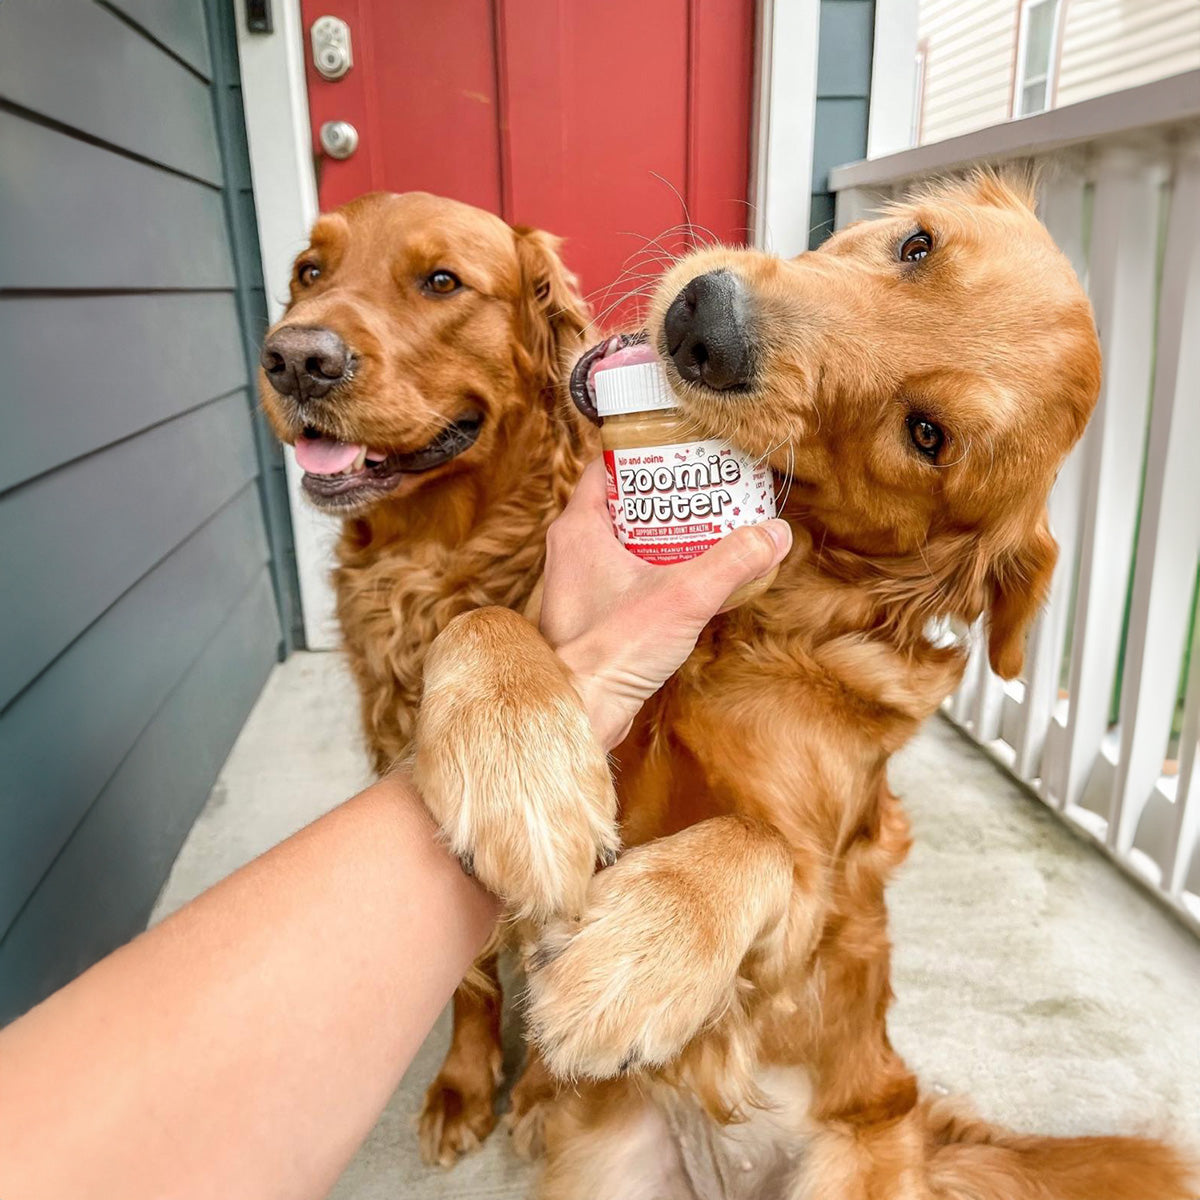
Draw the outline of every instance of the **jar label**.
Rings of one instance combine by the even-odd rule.
[[[776,516],[772,470],[765,460],[757,462],[718,439],[604,451],[610,512],[618,538],[625,547],[645,561],[661,564],[681,562],[699,555],[737,527],[757,523]]]

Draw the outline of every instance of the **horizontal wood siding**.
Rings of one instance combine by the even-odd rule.
[[[0,506],[0,560],[7,566],[0,584],[0,706],[4,706],[125,591],[257,476],[258,466],[247,430],[247,394],[243,390],[45,475],[12,492]]]
[[[1190,0],[1064,0],[1057,85],[1051,96],[1052,107],[1060,107],[1200,68],[1200,1]],[[1011,113],[1019,0],[920,0],[918,38],[927,46],[920,143],[934,142],[1006,121]]]
[[[1018,0],[921,0],[917,37],[927,45],[920,142],[936,141],[1007,120],[1009,116]]]
[[[1195,0],[1139,0],[1135,5],[1126,0],[1068,0],[1056,102],[1060,106],[1138,85],[1200,67],[1200,4]]]
[[[211,51],[204,8],[195,0],[101,0],[101,5],[130,22],[162,48],[190,66],[205,79],[211,79],[213,72],[213,58],[219,59],[229,48],[219,42]]]
[[[275,621],[271,582],[266,570],[261,572],[172,690],[79,823],[0,945],[0,1023],[22,1012],[33,996],[45,995],[143,927],[179,847],[208,796],[211,784],[276,658],[273,644],[264,634]]]
[[[288,529],[280,520],[276,455],[256,413],[250,362],[264,321],[257,257],[230,14],[215,0],[5,0],[0,11],[0,356],[5,365],[4,435],[0,447],[0,766],[7,785],[0,793],[0,1021],[8,1020],[142,927],[162,881],[281,645],[280,607],[292,604],[279,560],[288,557]]]
[[[13,397],[37,396],[37,404],[20,422],[10,422],[0,443],[0,493],[59,465],[120,441],[245,386],[247,374],[242,356],[227,351],[240,343],[238,312],[234,292],[86,296],[0,297],[0,362],[4,363],[6,391]],[[133,363],[135,354],[138,386],[132,387],[123,362]]]
[[[218,186],[223,182],[208,83],[143,37],[132,36],[128,26],[97,4],[71,0],[10,0],[11,10],[4,18],[4,35],[0,42],[0,75],[7,100],[110,145]],[[115,71],[138,86],[111,87],[110,78]]]
[[[224,621],[267,558],[255,490],[247,489],[135,586],[8,707],[0,724],[0,767],[7,784],[0,803],[0,925],[7,925],[28,893],[184,671]]]
[[[151,290],[232,289],[235,279],[221,190],[76,139],[70,133],[33,122],[16,112],[0,110],[0,265],[0,288],[42,291],[46,289]]]

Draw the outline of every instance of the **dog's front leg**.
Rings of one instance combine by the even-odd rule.
[[[530,1031],[551,1070],[563,1078],[606,1078],[634,1068],[664,1066],[737,1002],[739,983],[749,980],[768,987],[777,980],[783,960],[789,910],[796,884],[794,857],[784,838],[770,824],[740,816],[719,816],[631,850],[592,879],[581,919],[560,919],[547,926],[527,962]]]
[[[605,753],[594,739],[586,711],[565,667],[531,624],[508,609],[484,608],[456,617],[437,637],[426,656],[424,691],[415,737],[414,781],[454,854],[490,889],[505,901],[513,915],[541,923],[553,916],[581,914],[589,882],[597,865],[612,862],[617,853],[616,799]]]

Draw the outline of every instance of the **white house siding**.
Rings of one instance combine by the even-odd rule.
[[[936,141],[1004,121],[1008,119],[1017,15],[1017,0],[922,0],[917,35],[926,49],[924,99],[920,135],[921,142]]]
[[[1067,4],[1056,106],[1064,106],[1101,94],[1121,90],[1200,67],[1200,0],[1066,0]]]
[[[1066,6],[1061,36],[1062,48],[1054,106],[1059,107],[1200,67],[1200,0],[1061,0]],[[918,37],[926,52],[924,96],[919,141],[929,143],[1008,120],[1010,114],[1019,0],[920,0]]]

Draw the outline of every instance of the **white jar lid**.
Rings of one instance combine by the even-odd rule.
[[[668,384],[662,365],[657,361],[598,370],[594,376],[596,410],[601,417],[637,412],[675,408],[679,404]]]

